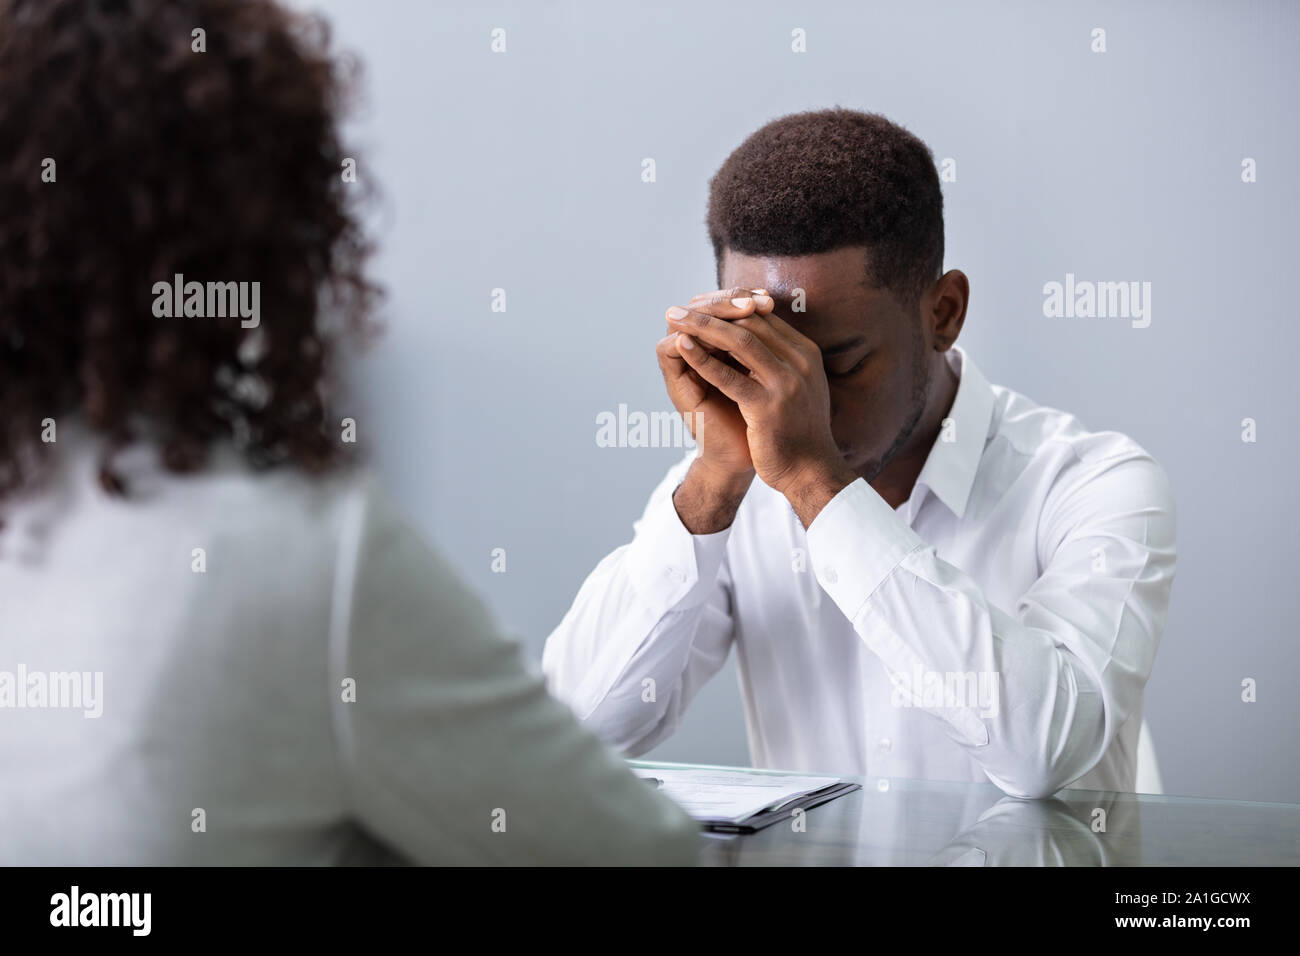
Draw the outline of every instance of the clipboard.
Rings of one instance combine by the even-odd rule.
[[[809,810],[853,791],[861,789],[861,784],[849,782],[837,782],[819,790],[796,797],[777,807],[759,811],[739,823],[735,823],[729,820],[714,820],[702,819],[698,821],[706,829],[717,832],[734,833],[753,833],[789,818],[795,809]]]

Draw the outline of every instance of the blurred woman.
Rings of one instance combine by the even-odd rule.
[[[358,187],[336,129],[350,86],[321,23],[256,0],[0,0],[0,470],[0,863],[60,864],[691,863],[698,830],[680,809],[645,785],[554,700],[444,559],[429,550],[347,455],[351,426],[329,407],[333,360],[368,330],[375,297],[352,196]]]

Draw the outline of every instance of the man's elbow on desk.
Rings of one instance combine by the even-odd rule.
[[[992,753],[980,762],[985,774],[991,782],[1009,796],[1022,799],[1043,799],[1051,796],[1088,774],[1101,762],[1105,748],[1089,741],[1080,747],[1055,747],[1048,751],[1013,755],[1003,752],[1003,760],[992,760]],[[1098,738],[1104,733],[1099,726],[1095,731]]]
[[[988,770],[984,771],[991,781],[1008,796],[1022,799],[1043,799],[1051,796],[1064,788],[1076,775],[1071,776],[1067,779],[1061,773],[1051,773],[1049,767],[1046,772],[1027,772],[1008,779],[1003,779]]]

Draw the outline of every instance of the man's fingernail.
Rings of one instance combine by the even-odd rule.
[[[668,309],[666,314],[669,319],[680,320],[688,315],[688,310],[682,308],[677,306],[673,306]]]
[[[770,307],[773,303],[773,299],[769,296],[765,294],[755,294],[754,299],[756,306],[763,308]]]
[[[752,291],[757,295],[762,295],[766,296],[768,294],[766,289],[756,289]]]
[[[678,343],[681,348],[687,350],[692,349],[695,347],[690,337],[684,334],[678,334]]]
[[[751,297],[740,297],[731,299],[733,305],[739,308],[747,308],[752,304],[753,300]]]

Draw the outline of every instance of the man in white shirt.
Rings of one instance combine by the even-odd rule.
[[[970,284],[960,271],[942,272],[942,197],[931,154],[922,142],[882,117],[840,109],[784,117],[757,131],[730,156],[711,184],[709,225],[724,290],[668,310],[669,333],[657,349],[671,401],[693,425],[699,447],[661,481],[635,528],[635,538],[600,562],[547,644],[542,664],[552,690],[607,742],[635,756],[671,735],[693,697],[736,647],[752,757],[756,767],[993,782],[1012,796],[1040,797],[1066,787],[1133,790],[1144,692],[1168,609],[1175,562],[1174,497],[1162,469],[1140,446],[1118,432],[1089,433],[1074,417],[987,382],[956,340],[965,318]]]

